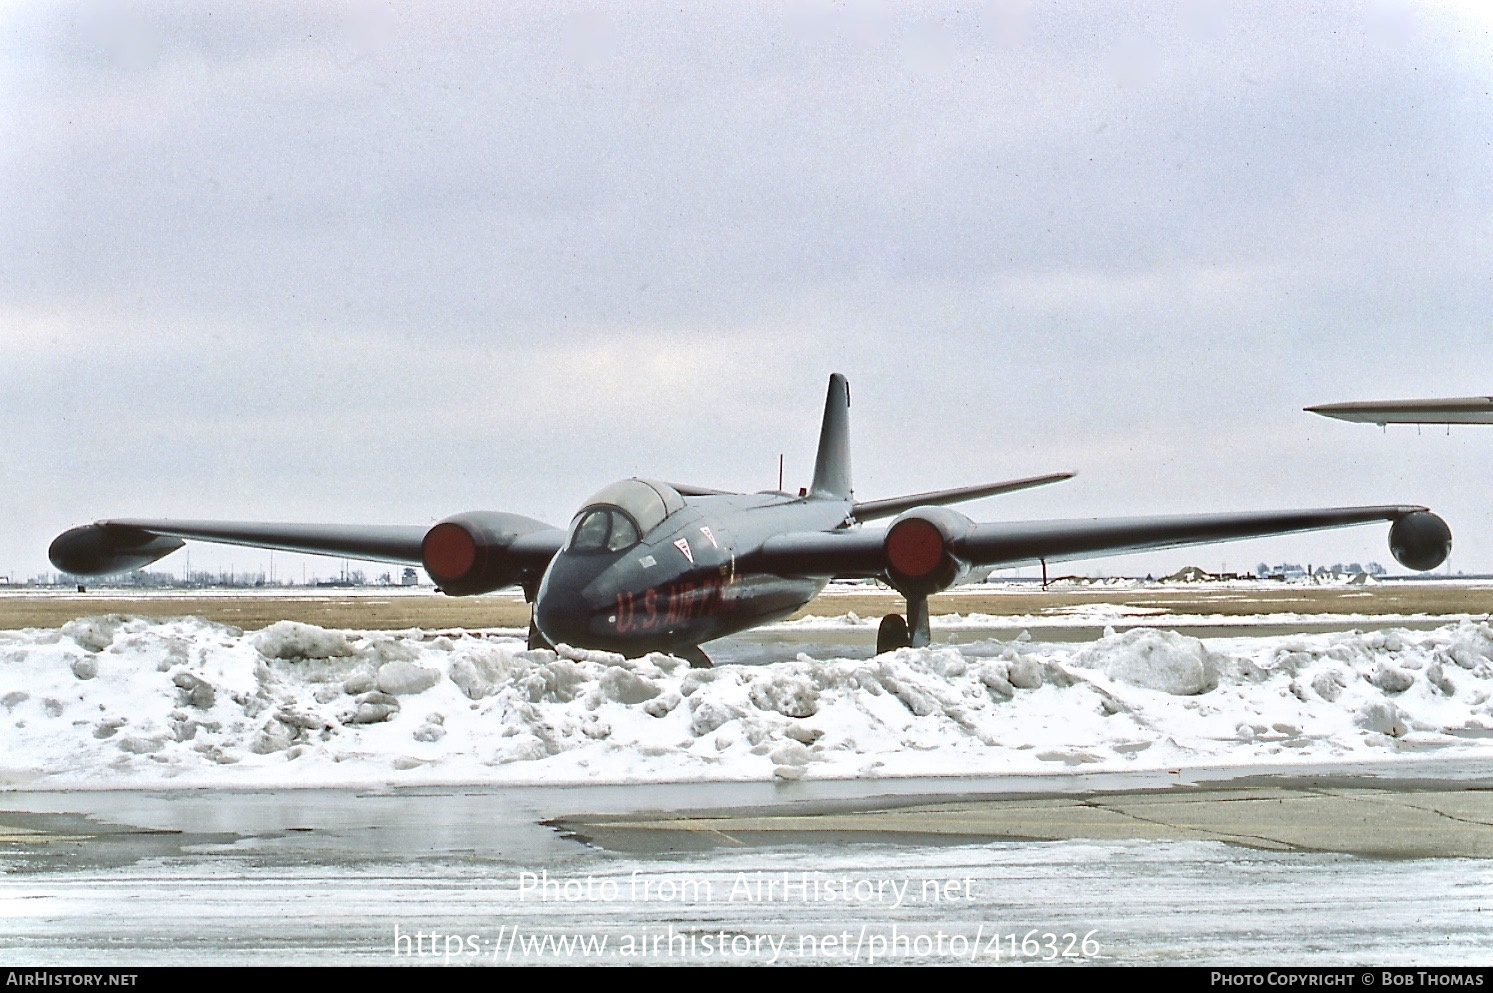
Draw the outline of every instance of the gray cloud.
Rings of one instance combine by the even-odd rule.
[[[39,571],[52,532],[108,513],[416,521],[482,505],[558,520],[607,478],[639,472],[742,487],[770,485],[779,450],[806,475],[825,375],[844,370],[854,381],[857,482],[867,496],[1064,468],[1082,473],[1067,487],[977,507],[978,515],[1053,516],[1417,500],[1444,509],[1458,537],[1457,567],[1493,569],[1481,488],[1493,432],[1434,437],[1317,422],[1298,408],[1336,399],[1488,393],[1492,183],[1487,20],[1432,7],[1259,5],[719,6],[570,5],[546,8],[424,4],[405,15],[369,5],[20,4],[0,15],[0,336],[0,415],[10,427],[0,570]],[[1364,530],[1278,544],[1348,558],[1385,557],[1381,537]]]

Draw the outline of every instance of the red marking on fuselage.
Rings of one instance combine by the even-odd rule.
[[[671,628],[684,622],[722,612],[725,607],[725,591],[731,583],[731,578],[716,575],[703,577],[699,582],[686,580],[668,584],[661,589],[650,587],[641,594],[619,592],[616,596],[617,607],[614,624],[615,630],[620,634],[641,631],[649,632],[662,628]],[[643,611],[641,616],[636,612],[637,599],[642,599]]]

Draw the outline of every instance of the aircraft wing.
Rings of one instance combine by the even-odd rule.
[[[51,543],[49,558],[60,571],[79,576],[102,576],[143,568],[192,540],[402,564],[421,564],[454,593],[481,592],[537,578],[564,542],[565,531],[519,515],[490,512],[475,512],[450,518],[435,525],[349,525],[129,519],[105,520],[66,531]]]
[[[1404,505],[1155,517],[1032,521],[976,524],[942,509],[902,518],[887,530],[847,530],[783,535],[768,540],[752,566],[781,574],[832,577],[887,577],[899,563],[928,562],[930,575],[944,557],[963,565],[1000,567],[1104,556],[1348,526],[1379,521],[1397,522],[1414,514],[1433,518],[1424,507]],[[900,545],[893,532],[913,524]]]
[[[1479,397],[1436,399],[1419,399],[1388,401],[1367,401],[1327,404],[1304,408],[1308,412],[1346,421],[1384,425],[1391,423],[1438,424],[1493,424],[1493,397]]]
[[[321,554],[383,562],[417,564],[421,561],[423,540],[429,528],[424,526],[377,525],[289,524],[215,521],[117,519],[97,522],[105,530],[130,529],[171,538],[196,540],[293,552]]]
[[[1098,519],[977,524],[960,545],[972,564],[1004,566],[1068,560],[1335,528],[1379,521],[1394,521],[1427,508],[1416,506],[1373,506],[1365,507],[1177,516],[1173,517]]]

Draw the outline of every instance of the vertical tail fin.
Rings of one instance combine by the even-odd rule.
[[[848,383],[843,375],[836,373],[830,377],[811,491],[814,496],[849,500],[852,494],[848,425],[849,391]]]

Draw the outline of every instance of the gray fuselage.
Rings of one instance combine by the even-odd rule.
[[[846,523],[852,507],[850,501],[770,493],[695,496],[630,547],[620,551],[562,549],[548,565],[534,600],[535,622],[542,636],[553,644],[584,645],[631,655],[688,648],[790,615],[813,599],[823,588],[827,579],[781,575],[753,570],[752,558],[768,539],[786,533],[829,530]]]

